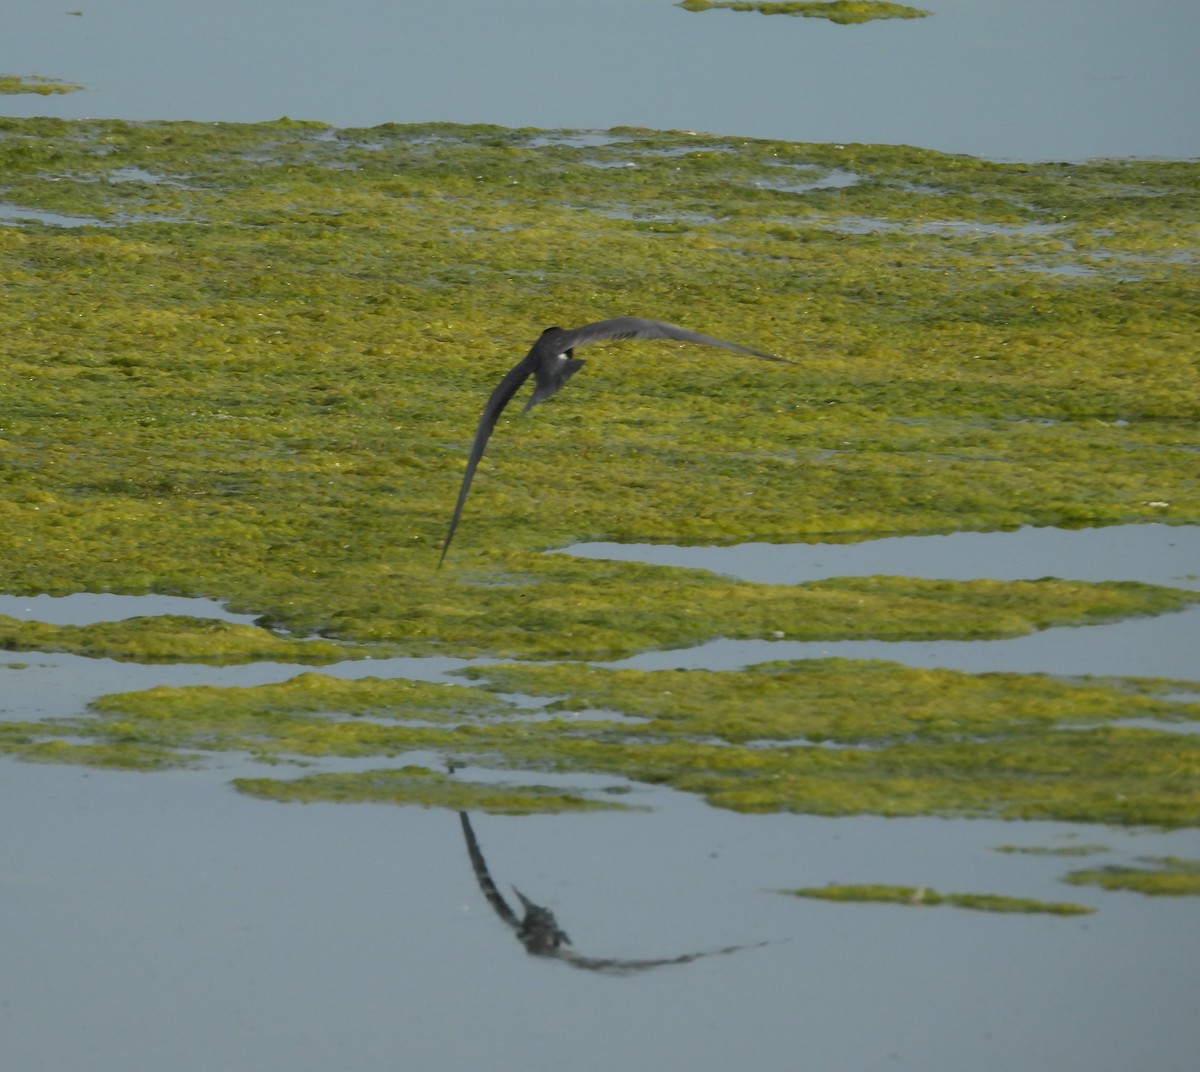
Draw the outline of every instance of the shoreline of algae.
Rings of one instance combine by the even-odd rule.
[[[790,588],[741,584],[694,572],[541,555],[579,540],[722,542],[843,539],[1021,526],[1200,521],[1194,205],[1200,170],[1194,162],[1100,161],[1084,164],[1003,164],[903,147],[810,145],[625,128],[599,133],[424,124],[349,130],[287,120],[257,125],[0,119],[0,201],[85,225],[17,221],[0,227],[1,533],[9,592],[110,591],[206,595],[261,615],[265,629],[216,637],[186,622],[60,630],[4,622],[12,641],[149,658],[241,657],[324,644],[442,654],[581,659],[694,643],[712,636],[990,636],[1182,606],[1195,595],[1144,586],[843,579]],[[1131,729],[1023,730],[986,744],[962,739],[808,751],[753,749],[685,737],[654,746],[572,721],[569,736],[481,727],[440,738],[450,749],[481,742],[516,766],[608,771],[701,793],[721,807],[896,813],[1074,814],[1093,821],[1193,824],[1196,810],[1172,780],[1191,755],[1179,736]],[[657,343],[593,348],[570,389],[530,415],[501,420],[445,570],[433,568],[471,434],[486,395],[546,322],[578,323],[627,312],[672,320],[792,358],[784,367]],[[126,740],[151,765],[189,741],[203,752],[220,725],[185,721],[163,747],[144,726]],[[9,723],[0,737],[39,759],[88,747]],[[1071,801],[1055,765],[1070,761],[1108,786]],[[1150,785],[1130,798],[1112,756],[1127,753]],[[356,748],[401,749],[427,726],[410,739],[361,727]],[[978,696],[957,685],[962,724],[974,723]],[[734,676],[732,705],[763,682]],[[190,701],[155,693],[165,712],[184,712]],[[835,694],[851,703],[862,687],[847,677]],[[1019,773],[1035,789],[1008,799]],[[88,736],[95,718],[59,729]],[[315,750],[328,725],[305,729]]]

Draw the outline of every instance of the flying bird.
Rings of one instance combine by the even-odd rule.
[[[462,513],[474,473],[501,413],[520,387],[531,375],[535,377],[535,388],[522,413],[555,394],[585,362],[572,356],[576,347],[603,341],[635,338],[676,340],[714,346],[776,361],[784,359],[736,344],[720,340],[661,321],[634,317],[617,317],[566,330],[556,326],[545,329],[524,358],[504,376],[489,398],[483,410],[471,449],[458,498],[444,543],[438,565],[443,563]]]

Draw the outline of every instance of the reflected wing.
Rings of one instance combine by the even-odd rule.
[[[462,512],[476,468],[500,414],[516,392],[533,371],[534,363],[531,354],[515,366],[504,376],[489,398],[483,410],[471,449],[458,498],[438,563],[439,569],[444,560]]]
[[[460,811],[459,816],[475,876],[481,889],[492,908],[501,919],[515,930],[520,930],[521,922],[499,892],[491,876],[466,812]]]
[[[777,361],[786,360],[773,355],[691,331],[666,322],[636,317],[619,317],[589,324],[582,327],[565,331],[555,339],[555,344],[564,349],[601,341],[635,338],[676,340],[719,347]]]

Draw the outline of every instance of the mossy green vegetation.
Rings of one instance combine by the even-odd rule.
[[[1170,857],[1143,857],[1139,859],[1145,866],[1138,867],[1114,865],[1101,868],[1074,871],[1065,876],[1064,881],[1074,885],[1095,885],[1107,890],[1125,890],[1155,896],[1169,896],[1200,895],[1200,861]]]
[[[4,382],[0,523],[10,592],[162,591],[223,597],[297,633],[354,641],[403,641],[410,649],[560,656],[606,624],[644,590],[647,605],[679,583],[681,594],[631,645],[693,614],[745,617],[761,591],[634,567],[544,560],[539,551],[583,539],[702,541],[829,539],[1031,525],[1197,519],[1195,320],[1191,202],[1199,169],[1189,164],[1004,165],[903,148],[810,146],[619,129],[595,140],[537,131],[430,126],[344,131],[291,121],[257,125],[0,120],[0,159],[7,202],[98,222],[77,228],[29,222],[0,228],[0,345]],[[787,366],[662,343],[595,348],[570,390],[526,416],[500,422],[446,569],[433,568],[482,400],[547,319],[572,324],[623,311],[682,321],[795,359]],[[818,188],[833,169],[858,176],[851,186]],[[641,227],[668,219],[685,225],[667,236]],[[581,603],[588,619],[564,636]]]
[[[162,687],[101,697],[91,706],[106,717],[98,725],[86,720],[64,724],[112,739],[163,747],[245,751],[259,758],[394,755],[417,748],[452,745],[489,732],[482,726],[485,716],[519,717],[522,710],[506,700],[469,687],[395,679],[368,678],[349,680],[308,672],[281,683],[249,687]]]
[[[278,635],[267,628],[175,615],[149,616],[84,626],[59,626],[0,617],[0,649],[58,651],[147,662],[168,661],[226,664],[261,659],[319,664],[354,658],[438,654],[615,659],[650,649],[687,647],[715,637],[808,640],[863,639],[975,639],[1017,636],[1053,626],[1090,624],[1178,610],[1200,600],[1198,593],[1135,583],[944,581],[902,577],[843,578],[791,586],[738,582],[707,573],[628,563],[578,560],[563,556],[527,557],[496,565],[467,606],[437,605],[433,584],[422,585],[431,602],[417,607],[397,606],[394,620],[376,603],[358,612],[346,607],[325,618],[295,615],[286,623],[292,630],[344,637],[341,641]]]
[[[1083,915],[1095,912],[1093,907],[1067,902],[1054,902],[992,894],[966,893],[940,893],[924,887],[916,887],[868,884],[864,885],[836,885],[780,891],[794,896],[844,902],[879,902],[915,906],[949,905],[983,911],[1005,913],[1048,914],[1067,916]]]
[[[1069,857],[1093,855],[1110,851],[1107,846],[1096,844],[1069,844],[1057,846],[1027,846],[1005,845],[995,847],[995,851],[1007,854],[1016,854],[1042,856],[1056,856]]]
[[[429,125],[347,130],[287,119],[257,125],[0,119],[2,202],[47,215],[0,225],[0,541],[9,593],[104,591],[209,596],[261,619],[259,628],[166,618],[78,627],[0,621],[7,647],[150,660],[313,661],[390,654],[598,660],[716,638],[983,638],[1184,608],[1195,594],[1136,584],[844,579],[794,586],[743,584],[707,573],[543,554],[579,540],[702,542],[833,540],[978,529],[1200,521],[1195,205],[1200,165],[1166,160],[1009,165],[903,147],[813,145],[622,128],[602,133]],[[596,772],[674,786],[738,810],[1020,816],[1185,826],[1198,821],[1191,737],[1112,725],[1123,717],[1195,718],[1156,685],[994,675],[936,675],[883,664],[818,664],[666,679],[605,676],[572,666],[504,668],[491,683],[554,698],[547,720],[471,686],[406,689],[311,675],[262,690],[159,690],[104,699],[76,719],[4,727],[0,747],[26,757],[149,765],[229,749],[269,759],[392,756],[423,748],[516,771]],[[523,418],[515,408],[498,426],[445,569],[436,559],[482,401],[542,328],[629,313],[661,317],[790,358],[787,366],[663,342],[596,346],[568,390]],[[689,695],[691,706],[647,707],[653,690]],[[564,697],[599,716],[563,718]]]
[[[385,645],[364,646],[317,639],[305,640],[276,635],[265,628],[181,615],[144,616],[83,626],[60,625],[16,619],[0,614],[0,650],[59,652],[145,663],[162,662],[187,662],[227,665],[265,660],[294,663],[328,663],[356,658],[379,657],[389,653]]]
[[[82,89],[83,87],[75,84],[62,82],[39,76],[18,76],[0,73],[0,94],[26,94],[51,95],[71,93]]]
[[[1039,675],[975,674],[914,669],[888,663],[833,659],[767,664],[739,672],[611,670],[579,664],[490,666],[466,671],[487,689],[386,679],[344,680],[310,672],[280,684],[247,687],[164,687],[103,697],[92,704],[93,715],[14,730],[13,746],[0,734],[0,748],[16,752],[60,738],[157,752],[174,749],[189,757],[202,752],[237,751],[271,761],[402,755],[421,750],[506,771],[610,775],[702,795],[714,805],[741,811],[991,817],[1177,826],[1200,825],[1200,740],[1190,735],[1103,725],[1137,715],[1162,720],[1200,718],[1200,706],[1161,698],[1119,682],[1059,681]],[[553,698],[545,707],[532,710],[505,697],[513,692]],[[350,793],[355,774],[336,782],[339,793]]]
[[[386,769],[346,774],[313,774],[294,779],[238,778],[233,783],[238,790],[249,795],[281,802],[388,803],[516,815],[541,812],[587,811],[623,809],[622,803],[568,793],[545,786],[527,785],[516,786],[473,782],[418,766],[410,765],[397,769]]]
[[[703,795],[714,805],[745,811],[789,810],[821,814],[946,815],[1182,826],[1200,824],[1200,741],[1195,736],[1103,725],[1141,712],[1158,720],[1197,719],[1200,705],[1156,698],[1116,682],[1061,681],[1041,675],[960,673],[857,660],[828,659],[766,664],[738,672],[614,670],[581,665],[485,667],[464,672],[501,691],[554,697],[548,711],[614,711],[646,721],[612,726],[604,735],[591,723],[587,740],[576,740],[568,722],[555,761],[560,768],[605,769]]]
[[[29,722],[0,723],[0,753],[25,761],[66,764],[79,766],[138,771],[161,770],[189,765],[197,758],[173,748],[144,744],[113,737],[98,742],[71,738],[68,726],[52,723]]]
[[[882,661],[830,658],[766,663],[735,672],[612,669],[581,664],[485,666],[461,671],[464,676],[482,680],[489,689],[553,698],[548,711],[612,710],[649,721],[628,732],[650,737],[670,736],[673,728],[701,738],[717,738],[732,744],[800,739],[845,744],[913,740],[952,742],[988,737],[1007,739],[1018,733],[1049,728],[1078,727],[1136,717],[1175,720],[1200,720],[1200,704],[1157,698],[1111,683],[1056,679],[1045,675],[1001,673],[972,674],[949,670],[914,668]]]
[[[879,0],[786,0],[782,2],[770,2],[766,0],[682,0],[676,5],[693,13],[713,9],[725,9],[737,11],[753,11],[767,15],[786,15],[810,18],[822,18],[837,24],[849,25],[884,19],[909,19],[927,17],[931,12],[905,5]]]

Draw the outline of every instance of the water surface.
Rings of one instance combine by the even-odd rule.
[[[40,1],[8,5],[0,45],[0,71],[54,76],[83,84],[86,90],[62,97],[0,97],[0,112],[10,115],[256,121],[288,116],[353,127],[393,122],[453,121],[550,128],[602,129],[621,124],[803,141],[899,143],[1005,159],[1068,160],[1105,156],[1195,157],[1200,142],[1200,66],[1195,63],[1200,7],[1192,0],[1097,4],[1091,0],[936,0],[930,18],[841,26],[824,21],[722,11],[690,14],[667,0],[526,0],[396,4],[382,0],[325,0],[189,3],[184,0],[113,0],[76,6]]]

